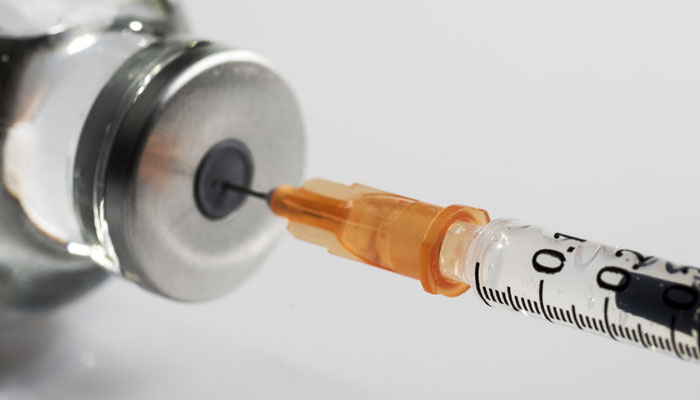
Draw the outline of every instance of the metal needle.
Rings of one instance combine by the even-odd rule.
[[[240,186],[226,181],[220,182],[224,188],[232,190],[265,200],[268,200],[270,193],[267,193],[255,191],[247,187]]]

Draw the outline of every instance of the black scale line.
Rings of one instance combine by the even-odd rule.
[[[571,318],[571,315],[569,311],[570,310],[566,310],[566,316],[568,320],[569,323],[572,324],[573,324],[573,322]]]
[[[642,329],[641,324],[638,324],[637,326],[638,334],[639,332],[640,341],[645,349],[649,347],[645,340],[644,341],[644,337]]]
[[[675,353],[679,359],[683,359],[680,354],[678,348],[675,337],[675,329],[676,319],[674,315],[671,319],[670,326],[670,330],[671,342],[673,346],[673,349]],[[681,350],[682,352],[682,347]]]
[[[477,262],[475,266],[475,283],[477,291],[477,292],[479,296],[487,306],[491,307],[491,306],[486,299],[485,299],[481,289],[479,274],[480,267],[480,263]]]
[[[512,297],[510,285],[507,288],[507,295],[510,302],[510,304],[514,311],[518,312],[519,311],[520,311],[516,306],[514,302]]]
[[[543,299],[543,290],[544,280],[540,280],[539,289],[539,300],[542,310],[542,312],[546,320],[550,322],[553,322],[547,314],[547,312],[545,309],[545,307]]]
[[[534,307],[536,314],[540,315],[541,314],[538,306],[538,304],[536,301],[531,304],[534,304]],[[529,303],[529,300],[528,301]]]
[[[574,305],[572,305],[572,312],[574,321],[577,327],[581,330],[583,330],[582,326],[580,325],[577,317],[576,310]]]
[[[617,339],[615,338],[610,330],[610,326],[608,317],[609,297],[605,297],[604,308],[604,319],[606,330],[607,330],[609,335],[613,340],[617,341]]]
[[[507,306],[509,306],[510,305],[507,297],[505,292],[501,292],[503,299],[504,304]]]

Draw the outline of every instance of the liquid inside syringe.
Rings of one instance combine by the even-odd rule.
[[[472,229],[459,222],[451,227],[443,243],[445,269],[457,272],[451,277],[465,280],[472,285],[481,301],[490,306],[512,309],[557,324],[566,326],[670,354],[682,359],[699,361],[698,336],[698,285],[700,281],[700,270],[676,264],[631,250],[608,246],[512,220],[496,220],[465,235],[459,231]]]
[[[332,253],[369,264],[420,280],[424,289],[430,293],[457,296],[471,287],[479,299],[489,307],[508,309],[541,319],[553,324],[562,325],[667,354],[685,360],[700,362],[700,270],[631,250],[605,245],[567,234],[521,223],[510,218],[491,221],[484,210],[462,206],[439,207],[359,185],[347,186],[316,179],[308,181],[300,188],[281,186],[270,193],[269,200],[271,211],[290,220],[288,228],[295,237],[325,246]]]

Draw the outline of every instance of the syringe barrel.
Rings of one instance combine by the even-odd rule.
[[[509,309],[559,325],[567,326],[671,355],[685,360],[700,361],[700,269],[681,265],[631,250],[609,246],[509,219],[498,219],[482,227],[457,222],[448,230],[441,252],[441,272],[453,279],[467,281],[481,301],[491,307]]]

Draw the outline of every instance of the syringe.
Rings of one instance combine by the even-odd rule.
[[[326,246],[329,252],[420,280],[426,292],[450,296],[461,295],[471,286],[479,299],[489,307],[509,309],[559,325],[564,325],[695,362],[700,361],[700,305],[698,301],[700,286],[700,270],[630,250],[604,245],[581,238],[508,219],[490,220],[485,210],[455,205],[443,208],[359,185],[347,186],[315,178],[304,183],[302,187],[280,186],[270,193],[269,204],[275,214],[289,219],[289,231],[298,238]]]

